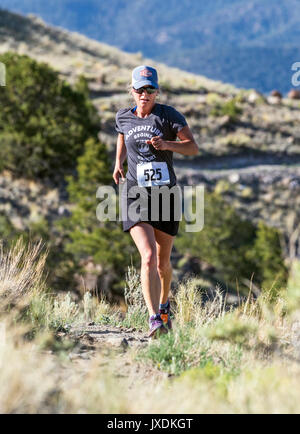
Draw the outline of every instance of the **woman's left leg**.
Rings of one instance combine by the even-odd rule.
[[[174,236],[170,235],[155,228],[154,229],[155,238],[156,242],[157,262],[157,270],[160,278],[161,284],[160,304],[164,304],[167,302],[170,290],[172,277],[172,267],[170,259],[172,248],[173,246]]]

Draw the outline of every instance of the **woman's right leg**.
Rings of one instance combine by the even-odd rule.
[[[157,269],[157,260],[156,243],[154,229],[150,224],[141,222],[137,224],[130,229],[130,233],[138,249],[141,256],[141,280],[143,293],[150,316],[157,314],[159,311],[159,306],[161,287],[160,280]]]

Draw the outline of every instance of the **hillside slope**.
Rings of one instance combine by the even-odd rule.
[[[246,0],[218,0],[211,2],[189,0],[161,2],[160,0],[127,2],[119,0],[90,0],[71,2],[67,0],[45,2],[33,0],[2,0],[2,6],[23,13],[35,13],[48,22],[72,30],[131,52],[141,51],[144,55],[196,73],[201,73],[212,78],[233,83],[240,87],[254,87],[263,92],[268,92],[274,88],[286,93],[291,86],[291,65],[300,58],[299,39],[300,18],[298,0]]]

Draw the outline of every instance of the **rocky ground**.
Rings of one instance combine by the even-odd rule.
[[[139,351],[148,346],[150,341],[146,333],[132,328],[128,329],[121,327],[94,325],[88,323],[79,325],[70,329],[69,333],[59,333],[61,337],[73,340],[77,343],[73,350],[68,354],[73,366],[81,373],[88,372],[96,357],[101,356],[101,368],[109,368],[110,372],[114,377],[121,378],[125,378],[129,380],[129,386],[137,381],[147,382],[149,380],[153,383],[169,376],[163,372],[148,364],[139,362],[136,357]]]
[[[69,334],[72,338],[79,339],[90,345],[95,344],[101,347],[107,345],[116,349],[118,348],[125,350],[129,348],[133,348],[143,347],[148,344],[149,339],[146,333],[143,332],[134,328],[129,328],[100,325],[96,325],[93,323],[88,323],[72,328]]]

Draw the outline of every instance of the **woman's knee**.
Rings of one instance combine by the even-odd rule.
[[[163,261],[158,258],[157,263],[157,269],[160,275],[161,274],[166,274],[172,267],[170,260],[163,260]]]
[[[157,262],[156,253],[155,249],[148,249],[144,251],[141,256],[142,261],[142,265],[148,268],[156,268],[157,266]]]

